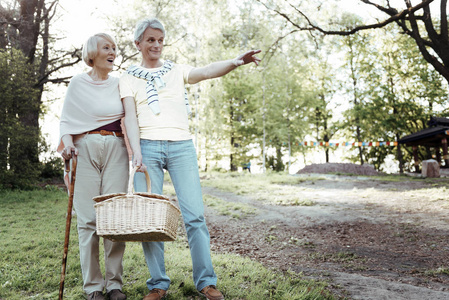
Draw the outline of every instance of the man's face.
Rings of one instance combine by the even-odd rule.
[[[141,41],[136,43],[137,48],[141,51],[142,55],[144,61],[148,61],[159,60],[162,52],[164,39],[164,35],[160,29],[147,28],[144,33]]]

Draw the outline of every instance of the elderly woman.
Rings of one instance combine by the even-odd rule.
[[[88,72],[77,75],[73,77],[68,87],[60,121],[60,143],[58,149],[64,159],[70,159],[73,154],[77,156],[77,176],[74,193],[74,206],[77,216],[80,256],[84,290],[87,294],[89,299],[104,299],[103,292],[105,288],[110,300],[126,299],[126,295],[122,293],[122,260],[125,248],[125,244],[104,239],[105,278],[101,272],[99,258],[99,237],[96,233],[96,218],[93,197],[104,194],[121,192],[125,192],[127,187],[129,163],[127,151],[121,128],[121,120],[124,115],[124,111],[118,90],[119,79],[109,76],[116,56],[116,44],[110,35],[99,33],[89,38],[83,48],[83,60],[91,68]]]
[[[210,250],[210,236],[205,222],[203,202],[196,153],[189,130],[188,117],[190,111],[184,84],[193,84],[208,79],[223,76],[239,66],[253,62],[257,64],[260,60],[254,56],[261,50],[249,51],[234,59],[212,63],[204,67],[196,68],[186,65],[176,64],[167,60],[162,62],[161,57],[165,35],[164,26],[156,19],[145,19],[138,23],[135,30],[134,41],[143,58],[139,66],[132,66],[120,77],[120,91],[125,110],[125,123],[133,155],[133,166],[145,165],[151,177],[151,192],[162,194],[165,168],[169,173],[178,198],[187,234],[193,267],[193,277],[194,283],[199,292],[208,299],[225,299],[216,286],[217,278],[212,265]],[[143,300],[161,299],[165,297],[171,281],[165,272],[164,259],[164,242],[144,242],[142,246],[151,277],[147,282],[150,293]],[[140,192],[148,190],[142,173],[135,176],[135,190]]]

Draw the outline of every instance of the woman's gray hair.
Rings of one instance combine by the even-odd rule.
[[[165,30],[163,25],[158,19],[154,18],[147,18],[138,22],[135,29],[134,34],[134,41],[139,43],[142,39],[144,33],[147,28],[151,28],[161,30],[165,37]]]

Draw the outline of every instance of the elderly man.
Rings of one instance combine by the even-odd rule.
[[[204,67],[194,67],[161,60],[165,36],[165,28],[158,19],[144,19],[137,24],[134,36],[135,45],[141,53],[142,59],[140,66],[132,66],[120,77],[120,91],[125,110],[125,124],[133,154],[133,166],[146,166],[151,179],[151,192],[162,194],[164,168],[168,171],[176,191],[187,234],[193,267],[193,280],[199,292],[208,299],[224,299],[223,295],[216,287],[217,277],[212,266],[210,250],[210,238],[204,216],[204,209],[196,153],[189,130],[188,118],[190,109],[184,84],[194,84],[203,80],[220,77],[240,66],[253,62],[257,65],[261,60],[255,56],[260,50],[249,51],[234,59],[212,63]],[[170,280],[165,271],[164,256],[164,242],[144,242],[142,246],[151,277],[147,282],[150,293],[144,297],[144,300],[164,299],[170,284]],[[135,176],[135,191],[147,191],[146,182],[142,173]]]

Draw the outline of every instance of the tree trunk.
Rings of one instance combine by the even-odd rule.
[[[233,98],[229,99],[230,111],[230,130],[231,134],[230,143],[230,147],[231,151],[230,156],[230,170],[233,171],[237,171],[237,167],[235,164],[234,152],[234,148],[236,147],[235,143],[234,130],[233,121],[234,123],[234,115],[233,102]]]
[[[41,22],[42,11],[45,1],[43,0],[20,0],[20,12],[21,20],[18,25],[19,37],[18,43],[19,48],[24,54],[28,59],[29,64],[34,64],[37,42],[38,40]]]
[[[401,146],[398,142],[397,151],[397,158],[399,162],[399,170],[400,174],[403,174],[404,172],[404,165],[403,156],[401,148]],[[396,140],[399,140],[400,138],[399,134],[396,134]]]
[[[282,157],[283,157],[282,153],[281,149],[282,150],[281,146],[277,147],[276,148],[276,159],[275,170],[276,172],[280,172],[284,170],[284,163],[282,161]]]
[[[0,123],[2,127],[2,131],[0,134],[0,182],[5,182],[4,176],[6,172],[8,163],[8,137],[9,127],[7,124],[7,111],[5,103],[5,99],[2,99],[2,96],[0,96]],[[1,78],[0,76],[0,80],[2,80]]]
[[[20,83],[12,82],[13,96],[7,107],[2,107],[2,118],[7,117],[6,122],[11,122],[10,127],[14,132],[5,133],[0,139],[0,150],[2,154],[0,172],[4,173],[6,165],[13,175],[11,184],[14,184],[23,180],[30,182],[34,180],[39,172],[39,144],[40,136],[39,119],[42,109],[42,101],[43,85],[37,84],[45,74],[48,63],[48,51],[50,16],[43,13],[45,9],[45,0],[18,0],[19,7],[15,7],[8,11],[3,9],[2,16],[6,22],[1,31],[0,42],[1,47],[11,53],[11,64],[19,66],[18,61],[14,64],[12,60],[19,59],[26,62],[26,68],[14,70],[21,78]],[[36,50],[38,45],[42,46],[42,56],[38,56],[40,67],[36,67]],[[15,48],[21,51],[25,59],[13,54]],[[44,38],[39,41],[40,34]],[[14,75],[8,74],[9,78]]]
[[[325,155],[326,163],[329,163],[329,147],[326,146],[326,145],[329,141],[330,140],[328,132],[328,124],[326,116],[323,120],[324,128],[324,130],[325,134],[323,138],[325,147]]]

